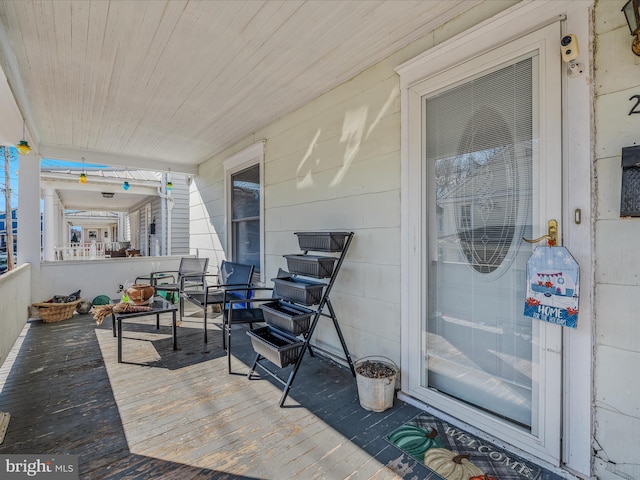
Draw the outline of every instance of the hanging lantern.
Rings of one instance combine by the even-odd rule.
[[[130,187],[129,182],[126,180],[125,180],[122,185],[122,187],[125,191],[129,189]]]
[[[22,138],[16,147],[16,148],[21,155],[27,155],[32,149],[29,145],[25,135],[25,126],[26,122],[23,118],[23,133]]]
[[[16,147],[18,151],[21,155],[26,155],[32,150],[27,141],[25,140],[21,140]]]
[[[82,171],[79,178],[79,183],[84,184],[88,183],[87,182],[87,178],[86,171],[84,167],[85,162],[85,158],[83,156],[82,158],[83,169]]]

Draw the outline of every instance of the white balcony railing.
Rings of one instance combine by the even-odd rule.
[[[90,243],[71,243],[55,247],[55,259],[59,261],[66,260],[92,260],[105,258],[105,252],[110,245],[102,242],[92,242]]]

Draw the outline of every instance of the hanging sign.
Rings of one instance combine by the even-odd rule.
[[[559,246],[549,247],[538,246],[533,252],[527,263],[527,292],[524,310],[524,315],[532,318],[573,328],[577,328],[579,291],[579,266],[567,249]]]

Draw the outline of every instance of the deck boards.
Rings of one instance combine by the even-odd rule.
[[[172,351],[169,315],[163,315],[160,330],[155,330],[155,317],[141,317],[125,323],[122,364],[117,364],[117,346],[108,320],[98,328],[88,314],[58,323],[30,322],[25,329],[23,343],[11,353],[15,357],[0,368],[0,410],[11,413],[11,421],[0,454],[17,453],[79,454],[80,478],[137,479],[154,478],[187,480],[206,479],[282,479],[287,478],[360,479],[429,478],[431,474],[419,465],[407,472],[396,466],[402,454],[382,437],[418,413],[416,408],[397,400],[393,408],[381,413],[367,412],[359,406],[355,380],[348,369],[320,356],[305,358],[283,409],[278,407],[282,387],[267,375],[249,380],[246,376],[255,353],[243,328],[233,332],[233,375],[226,374],[226,355],[221,346],[221,330],[210,325],[208,344],[204,344],[200,318],[188,317],[178,331],[178,351]]]

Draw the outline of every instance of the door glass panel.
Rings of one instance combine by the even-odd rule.
[[[526,262],[533,248],[521,239],[531,234],[533,194],[536,175],[537,137],[535,102],[533,96],[537,58],[533,56],[499,68],[424,98],[427,220],[427,308],[423,339],[423,376],[422,385],[530,429],[536,398],[536,332],[531,320],[522,315],[525,286]]]

